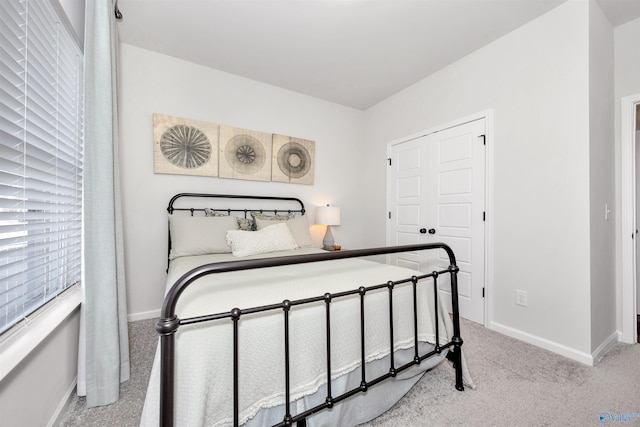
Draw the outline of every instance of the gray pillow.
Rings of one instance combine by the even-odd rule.
[[[226,242],[226,234],[228,230],[238,230],[238,224],[234,216],[211,217],[201,216],[169,215],[169,219],[171,239],[171,248],[170,259],[174,259],[178,257],[185,256],[200,255],[214,253],[230,253],[231,249]]]

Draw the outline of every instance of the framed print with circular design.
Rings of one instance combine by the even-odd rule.
[[[153,114],[154,152],[154,173],[213,176],[218,176],[218,147],[219,125],[211,123],[158,114]]]
[[[281,182],[312,185],[314,181],[315,151],[315,142],[303,139],[274,134],[273,137],[273,146],[272,169],[271,180],[275,182]]]
[[[270,181],[271,177],[272,134],[220,125],[219,166],[219,177],[226,178],[265,181]]]

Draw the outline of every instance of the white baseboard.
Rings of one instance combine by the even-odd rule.
[[[599,363],[602,359],[619,341],[619,333],[620,332],[616,331],[609,336],[592,354],[593,359],[595,364]]]
[[[59,421],[58,419],[63,412],[67,407],[71,399],[72,395],[76,388],[77,382],[77,377],[76,377],[67,391],[47,424],[47,427],[57,426]]]
[[[552,341],[524,332],[517,329],[506,326],[496,322],[491,322],[489,328],[508,336],[550,351],[568,358],[590,366],[594,365],[594,359],[592,355]]]
[[[158,310],[154,310],[145,312],[135,313],[128,314],[127,317],[128,322],[140,321],[141,320],[155,319],[159,318],[161,310],[159,308]]]

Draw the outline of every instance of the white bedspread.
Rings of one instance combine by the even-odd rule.
[[[246,308],[321,295],[327,292],[334,293],[411,277],[416,271],[360,259],[345,259],[330,261],[210,275],[197,281],[186,290],[178,303],[177,312],[179,318],[229,311],[235,307]],[[181,327],[177,333],[175,418],[177,426],[221,426],[232,425],[232,320],[226,319],[210,324],[200,324]],[[282,309],[273,312],[242,316],[239,322],[240,372],[240,423],[254,417],[260,408],[276,406],[284,401],[284,338]],[[309,307],[293,307],[290,312],[291,380],[291,400],[314,392],[326,381],[325,304],[321,302]],[[359,299],[357,295],[331,303],[332,379],[360,367],[360,338]],[[366,327],[365,331],[367,361],[381,358],[390,353],[388,291],[384,289],[368,293],[365,298]],[[412,285],[397,286],[393,293],[395,349],[413,347]],[[145,426],[158,425],[159,399],[159,357],[157,353],[152,371],[141,422]],[[204,263],[239,259],[229,255],[204,256],[179,258],[173,261],[168,276],[168,289],[184,272]],[[418,336],[421,341],[435,342],[433,314],[419,316]],[[433,292],[429,278],[427,286],[418,286],[418,308],[420,313],[432,313]],[[441,344],[453,333],[449,317],[440,309],[439,317]],[[281,253],[277,255],[294,255],[319,252],[312,248]],[[274,254],[253,257],[264,258]]]

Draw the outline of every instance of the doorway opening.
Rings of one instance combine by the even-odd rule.
[[[635,212],[640,211],[640,206],[637,206],[640,198],[636,193],[636,188],[640,186],[636,184],[636,178],[640,173],[640,162],[636,163],[636,152],[640,150],[636,145],[640,141],[639,122],[640,94],[623,97],[621,105],[621,205],[622,281],[622,314],[621,341],[627,343],[638,343],[638,310],[640,306],[640,299],[636,274],[640,261],[636,259],[637,253],[637,240],[640,236],[636,233],[640,224]]]
[[[635,124],[633,135],[634,140],[633,144],[635,148],[635,181],[636,187],[635,191],[636,209],[636,230],[635,247],[636,251],[635,258],[636,271],[635,276],[636,312],[636,342],[640,343],[640,293],[639,289],[640,281],[640,258],[640,250],[638,250],[638,227],[640,227],[640,208],[638,204],[640,201],[640,147],[637,145],[640,144],[640,103],[635,105],[635,117],[633,121]]]

